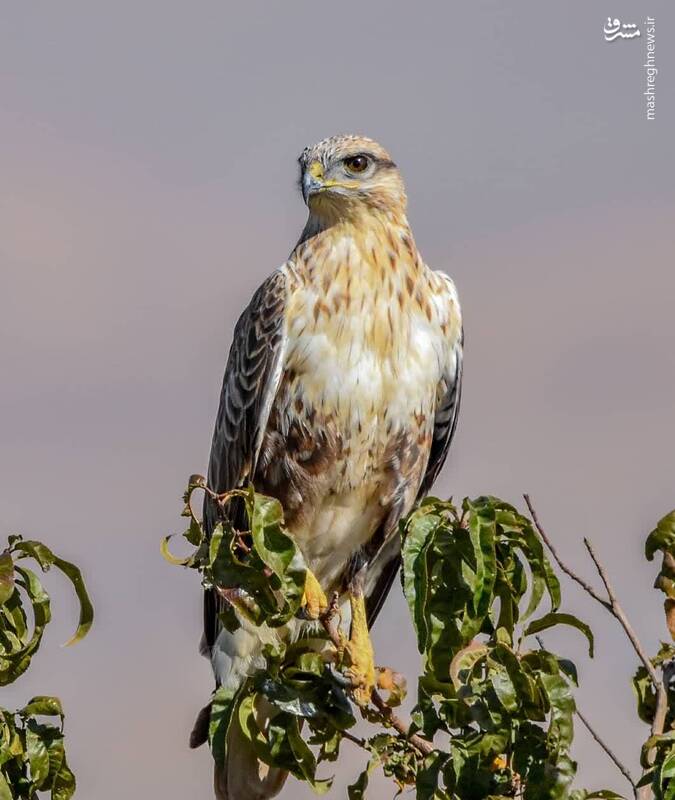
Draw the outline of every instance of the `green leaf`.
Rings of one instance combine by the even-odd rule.
[[[654,765],[650,761],[649,755],[652,749],[664,744],[670,744],[675,742],[675,730],[671,730],[666,733],[655,735],[649,737],[642,747],[641,756],[641,764],[645,769]]]
[[[504,667],[516,692],[518,700],[528,718],[543,721],[548,710],[543,705],[543,699],[536,686],[536,677],[532,673],[526,660],[522,660],[508,647],[504,645],[497,645],[491,653],[491,659],[493,659]]]
[[[14,648],[13,652],[18,652],[25,644],[28,640],[28,633],[27,618],[23,606],[22,598],[19,592],[15,591],[0,609],[0,625],[4,617],[5,629],[5,634],[9,637],[15,637]],[[8,652],[7,647],[10,645],[6,645],[5,652]]]
[[[476,561],[476,572],[473,595],[473,609],[477,617],[485,616],[490,606],[496,575],[496,563],[495,542],[496,530],[494,510],[490,503],[483,503],[489,498],[479,498],[469,505],[472,512],[469,517],[469,531]]]
[[[69,800],[74,795],[76,788],[76,780],[74,775],[68,766],[64,757],[61,767],[56,775],[52,789],[52,800]]]
[[[418,770],[415,783],[416,793],[416,800],[436,800],[440,798],[446,797],[445,793],[441,794],[438,788],[440,775],[442,770],[449,758],[448,754],[436,751],[425,758]]]
[[[532,622],[524,629],[524,636],[532,635],[560,624],[567,625],[575,628],[585,635],[589,646],[589,656],[593,658],[594,639],[592,631],[588,625],[580,620],[572,614],[556,612],[552,612]]]
[[[290,536],[283,531],[283,510],[281,505],[276,499],[254,494],[249,503],[249,510],[253,542],[257,553],[265,565],[269,568],[279,581],[281,592],[284,599],[284,606],[279,613],[267,618],[266,623],[271,626],[283,624],[296,614],[300,606],[304,590],[306,574],[306,566],[301,553]]]
[[[653,682],[645,667],[641,665],[636,671],[632,679],[632,687],[637,700],[637,709],[638,715],[642,721],[650,725],[652,724],[656,710],[657,702],[657,697]]]
[[[49,775],[49,757],[47,747],[43,738],[41,727],[36,725],[31,719],[28,723],[26,731],[26,753],[30,768],[31,779],[37,788],[42,788],[43,784]]]
[[[184,538],[191,544],[196,547],[199,547],[203,541],[205,536],[203,528],[197,520],[193,518],[191,518],[188,528],[183,534]]]
[[[6,779],[6,778],[2,772],[0,772],[0,800],[14,800],[14,796]]]
[[[93,608],[85,587],[80,570],[75,565],[58,557],[45,545],[39,541],[29,540],[24,541],[21,536],[9,536],[9,550],[0,556],[0,648],[0,685],[5,685],[17,679],[28,667],[35,652],[39,648],[46,625],[50,622],[51,614],[49,598],[35,572],[24,566],[19,566],[18,561],[33,558],[44,572],[55,566],[63,572],[73,585],[80,604],[80,615],[78,627],[75,634],[67,644],[71,644],[85,636],[92,624]],[[32,608],[33,616],[32,633],[28,633],[29,628],[24,608],[26,596]],[[13,574],[8,574],[11,565]],[[18,587],[21,591],[14,591]]]
[[[237,693],[235,689],[219,686],[214,693],[212,699],[208,733],[210,747],[215,762],[220,765],[225,763],[227,735],[236,703]]]
[[[573,715],[575,711],[575,704],[568,682],[558,674],[540,674],[539,678],[545,689],[551,706],[552,715],[549,736],[554,750],[560,748],[562,753],[567,753],[573,739]]]
[[[515,687],[509,676],[508,672],[502,668],[496,668],[489,671],[489,678],[493,688],[500,702],[507,712],[517,712],[519,705]]]
[[[572,681],[575,686],[578,686],[578,674],[576,666],[570,659],[558,658],[557,660],[561,672],[566,675],[568,679]]]
[[[316,794],[321,795],[325,794],[331,787],[332,783],[332,779],[316,779],[316,760],[313,753],[301,737],[298,720],[296,717],[292,717],[287,732],[292,751],[299,769],[306,782],[309,783]]]
[[[526,547],[524,551],[533,576],[533,589],[529,604],[522,618],[527,619],[536,609],[541,598],[541,581],[545,586],[550,599],[552,611],[556,611],[561,603],[561,589],[559,580],[545,555],[542,543],[528,519],[521,517],[522,523],[521,531]]]
[[[366,790],[368,786],[370,774],[380,763],[379,757],[375,756],[369,760],[366,768],[360,774],[355,782],[347,787],[348,800],[365,800],[366,796]]]
[[[47,785],[53,787],[58,775],[62,770],[66,760],[64,742],[63,736],[52,736],[48,744],[48,749],[50,765],[49,776]]]
[[[93,622],[94,610],[85,585],[80,569],[75,565],[56,556],[53,561],[54,565],[71,581],[80,604],[80,610],[78,626],[74,634],[64,645],[69,646],[83,639],[89,631]]]
[[[45,545],[39,541],[29,540],[17,540],[11,549],[16,553],[20,553],[20,558],[31,557],[37,561],[43,571],[48,571],[54,562],[55,557],[53,552]]]
[[[191,564],[194,555],[192,555],[181,558],[173,555],[170,550],[169,545],[170,540],[176,535],[172,534],[164,537],[160,544],[160,552],[164,559],[169,563],[176,566],[187,566]]]
[[[0,555],[0,605],[4,605],[14,592],[14,565],[11,553],[6,551]]]
[[[674,778],[675,776],[675,750],[672,750],[666,755],[660,768],[660,778],[662,782],[667,779]]]
[[[675,509],[658,521],[656,528],[648,535],[645,545],[645,554],[647,559],[651,561],[658,550],[662,550],[672,553],[675,551]]]
[[[275,707],[292,715],[304,718],[312,718],[319,716],[319,707],[317,703],[307,698],[302,696],[290,686],[283,682],[265,678],[259,682],[259,690],[273,703]]]
[[[450,677],[457,690],[466,682],[460,678],[463,672],[470,672],[478,661],[485,658],[490,649],[487,646],[474,642],[457,652],[453,658],[450,667]]]
[[[5,654],[5,658],[0,660],[0,685],[5,685],[14,681],[27,669],[34,653],[39,647],[45,627],[49,622],[51,618],[49,598],[36,575],[32,570],[15,564],[15,571],[17,576],[16,582],[25,592],[31,604],[33,613],[33,629],[31,637],[22,639],[21,646],[17,651]]]
[[[36,696],[29,701],[20,711],[19,713],[25,716],[58,716],[63,718],[63,711],[61,703],[58,698],[51,696]]]
[[[402,548],[403,569],[402,574],[404,594],[410,608],[417,635],[419,652],[424,652],[427,645],[428,631],[425,614],[428,595],[428,577],[426,567],[426,551],[430,544],[433,534],[440,522],[440,517],[425,511],[424,507],[409,517],[405,530]]]

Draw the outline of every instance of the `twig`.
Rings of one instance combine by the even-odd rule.
[[[528,494],[524,494],[523,496],[531,515],[533,521],[541,537],[547,546],[560,569],[579,585],[595,600],[611,612],[611,605],[598,594],[594,588],[564,563],[558,554],[556,549],[540,523],[535,510]]]
[[[671,674],[663,667],[663,680],[661,680],[637,636],[618,599],[604,567],[599,560],[588,539],[584,538],[584,544],[604,585],[607,595],[606,600],[588,583],[580,577],[562,561],[551,541],[546,534],[539,521],[528,494],[524,494],[524,498],[535,526],[559,567],[594,599],[598,602],[620,623],[640,660],[643,664],[653,684],[657,697],[657,705],[651,729],[652,736],[663,733],[668,707],[668,684]],[[636,789],[636,797],[640,800],[650,800],[653,796],[652,788],[648,785]]]
[[[596,555],[589,540],[584,538],[584,544],[591,558],[606,589],[610,604],[610,611],[622,626],[638,656],[643,663],[658,693],[661,682],[654,667],[639,640],[623,609],[618,600],[616,594],[603,566]]]
[[[620,761],[610,748],[593,728],[577,707],[576,714],[593,738],[604,751],[609,758],[610,758],[617,768],[631,785],[634,794],[637,798],[637,790],[636,785],[629,771]]]
[[[385,723],[392,727],[405,738],[425,756],[433,752],[434,748],[432,743],[416,734],[410,734],[410,726],[397,716],[374,687],[371,696],[372,703],[378,710],[384,719]],[[340,635],[339,629],[334,623],[339,615],[339,605],[334,594],[329,607],[320,619],[325,630],[336,649],[340,649],[345,645]]]
[[[659,735],[664,732],[666,718],[668,711],[668,691],[669,685],[675,674],[675,662],[669,661],[662,665],[662,679],[657,697],[657,704],[654,719],[652,726],[652,735]]]
[[[373,703],[383,716],[388,723],[420,751],[425,756],[431,754],[434,750],[433,744],[427,740],[415,734],[410,735],[409,726],[394,713],[392,708],[388,706],[377,690],[373,689],[371,697]]]
[[[623,628],[638,656],[644,665],[657,691],[660,684],[658,676],[628,619],[607,576],[605,569],[599,561],[589,541],[584,537],[584,543],[602,580],[607,592],[608,599],[604,599],[592,586],[578,575],[563,562],[539,521],[535,510],[531,502],[529,495],[525,494],[524,498],[529,510],[536,528],[562,571],[575,581],[579,585],[594,599],[616,618]]]
[[[352,734],[346,730],[342,730],[342,736],[350,741],[359,747],[365,750],[369,750],[364,739],[358,737]]]

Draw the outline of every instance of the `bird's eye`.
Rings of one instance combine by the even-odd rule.
[[[356,173],[363,173],[369,165],[369,159],[364,155],[356,155],[344,159],[344,166],[349,172]]]

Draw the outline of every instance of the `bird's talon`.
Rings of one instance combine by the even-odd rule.
[[[374,686],[374,673],[370,676],[367,664],[360,668],[354,668],[348,669],[345,673],[349,679],[352,687],[352,695],[357,705],[364,707],[369,704]]]
[[[329,609],[329,602],[322,588],[317,579],[311,571],[307,569],[306,574],[304,591],[302,601],[301,615],[306,619],[311,620],[317,620]]]
[[[367,706],[370,701],[376,680],[373,648],[368,629],[364,599],[362,593],[350,595],[352,614],[351,636],[349,641],[345,643],[344,651],[349,663],[346,673],[351,679],[354,687],[353,696],[356,703],[361,706]]]

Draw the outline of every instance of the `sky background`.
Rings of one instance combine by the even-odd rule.
[[[412,227],[426,262],[453,275],[461,295],[466,329],[464,396],[458,434],[435,492],[442,495],[496,494],[516,503],[527,490],[565,559],[593,579],[581,539],[591,537],[649,651],[665,636],[660,597],[651,587],[657,568],[643,559],[643,540],[657,519],[675,505],[675,331],[674,5],[666,0],[613,0],[609,3],[476,0],[458,2],[286,3],[25,1],[0,3],[0,442],[0,531],[39,538],[83,567],[96,605],[95,626],[83,644],[61,649],[74,624],[75,604],[58,574],[47,575],[56,617],[29,674],[1,694],[3,706],[20,705],[34,693],[57,693],[65,703],[70,757],[83,799],[210,797],[211,768],[208,750],[188,751],[188,730],[212,688],[209,664],[198,655],[201,597],[197,577],[163,563],[158,550],[162,535],[180,530],[180,496],[189,473],[205,471],[222,374],[234,321],[260,282],[287,257],[304,223],[305,210],[296,187],[296,158],[304,146],[336,132],[356,132],[377,138],[391,151],[407,182]],[[576,658],[580,672],[579,705],[637,775],[639,748],[648,731],[637,721],[629,681],[637,661],[616,623],[565,580],[564,606],[593,623],[598,656],[591,662],[576,631],[549,638],[550,644]],[[417,653],[400,590],[395,586],[374,633],[377,660],[416,675]],[[581,784],[625,790],[622,778],[582,730],[577,737]],[[645,14],[656,23],[656,120],[645,120]],[[644,27],[641,39],[603,42],[607,14]],[[363,760],[347,743],[332,798],[341,798]],[[288,800],[312,796],[290,782],[282,795]],[[378,782],[372,798],[392,797],[390,785]]]

